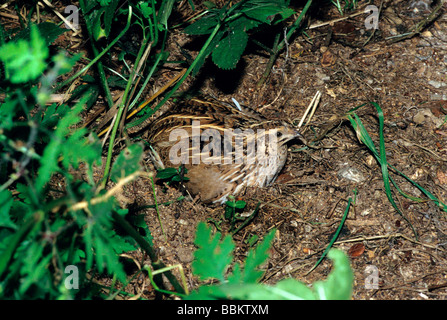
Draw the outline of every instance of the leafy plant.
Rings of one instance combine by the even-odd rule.
[[[349,111],[346,115],[357,135],[357,138],[368,148],[375,158],[380,166],[386,194],[389,201],[393,207],[411,227],[416,238],[418,237],[418,234],[404,214],[400,210],[395,201],[391,189],[392,184],[400,194],[405,197],[414,201],[421,202],[425,200],[414,197],[407,194],[402,191],[394,180],[390,175],[390,169],[396,174],[401,176],[422,192],[428,199],[437,205],[445,212],[447,212],[447,205],[445,204],[430,192],[411,179],[392,165],[387,162],[385,140],[383,131],[384,127],[384,116],[381,108],[376,102],[370,103],[374,106],[377,112],[379,121],[379,149],[377,149],[374,142],[362,122],[359,116],[354,112],[365,105],[359,106]]]
[[[231,195],[227,198],[230,200],[226,201],[225,212],[225,218],[230,221],[232,228],[234,227],[235,223],[238,218],[238,213],[236,213],[246,207],[246,202],[242,200],[237,200],[237,202],[233,195],[232,197]]]
[[[343,15],[345,11],[351,10],[356,8],[357,6],[357,0],[344,0],[345,4],[343,8],[339,0],[331,0],[332,4],[335,5],[335,6],[341,15]]]
[[[230,269],[233,258],[232,253],[234,249],[234,245],[229,234],[220,240],[221,234],[217,232],[214,236],[204,222],[198,225],[195,243],[198,247],[194,254],[195,259],[192,265],[194,274],[202,280],[217,279],[217,283],[210,285],[203,285],[184,299],[264,299],[268,300],[277,299],[286,300],[301,299],[350,299],[352,291],[353,275],[347,256],[339,250],[333,249],[327,254],[334,262],[334,268],[325,281],[315,282],[311,288],[294,279],[283,279],[273,286],[259,283],[263,273],[259,268],[268,259],[268,252],[276,230],[272,230],[254,250],[250,250],[247,257],[243,269],[239,263],[232,265],[232,272],[227,275],[227,271]]]
[[[157,170],[156,178],[163,180],[167,180],[167,184],[169,184],[173,182],[178,182],[187,181],[190,179],[186,176],[187,172],[187,169],[183,167],[184,168],[181,167],[177,168],[168,168]]]
[[[295,12],[287,6],[289,1],[283,0],[244,0],[234,4],[230,8],[228,4],[221,8],[211,8],[207,10],[207,14],[200,19],[184,29],[184,32],[193,35],[209,35],[209,43],[201,50],[204,50],[193,71],[193,75],[196,74],[203,64],[206,58],[211,54],[213,62],[220,68],[225,69],[233,69],[241,57],[246,47],[249,37],[247,32],[263,24],[270,24],[281,21],[291,16]],[[274,18],[278,15],[280,16],[279,20]]]
[[[46,105],[52,85],[58,76],[70,70],[77,58],[68,58],[62,53],[50,57],[48,48],[37,27],[31,25],[30,40],[21,39],[9,42],[0,47],[0,52],[9,52],[0,56],[5,68],[5,100],[0,106],[0,146],[3,151],[1,155],[0,218],[0,297],[12,299],[59,298],[91,297],[96,291],[67,290],[65,282],[65,270],[67,266],[77,266],[82,287],[87,288],[95,285],[85,276],[106,273],[125,283],[127,278],[118,254],[137,249],[137,243],[132,237],[118,232],[115,215],[126,215],[127,211],[120,208],[113,196],[127,182],[137,176],[143,148],[137,145],[131,146],[119,155],[110,176],[117,186],[108,191],[98,188],[93,175],[94,166],[101,163],[101,146],[95,135],[89,135],[86,128],[78,127],[81,112],[88,98],[84,97],[72,108],[66,105]],[[74,170],[78,170],[84,166],[86,181],[75,178]],[[59,186],[52,182],[57,175]],[[30,68],[19,67],[20,63]],[[53,62],[49,68],[48,59]]]

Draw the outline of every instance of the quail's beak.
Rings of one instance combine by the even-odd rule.
[[[306,140],[302,134],[300,133],[300,129],[293,129],[294,133],[293,131],[294,139],[298,139],[302,141],[305,144],[307,144]]]

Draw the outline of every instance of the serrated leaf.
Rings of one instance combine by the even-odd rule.
[[[330,251],[329,256],[334,261],[334,267],[326,281],[315,282],[312,288],[294,279],[287,279],[279,281],[276,285],[271,286],[257,283],[246,283],[242,281],[234,281],[241,278],[239,268],[235,266],[236,275],[233,280],[227,282],[214,285],[202,286],[196,291],[192,292],[186,299],[221,299],[244,300],[305,300],[328,299],[350,299],[352,290],[353,279],[353,275],[349,265],[349,261],[346,255],[340,250],[334,249]]]
[[[214,63],[220,68],[226,70],[235,68],[243,53],[246,47],[248,40],[248,35],[244,31],[238,30],[233,30],[228,32],[227,36],[221,39],[221,40],[212,53],[212,58]]]
[[[198,226],[194,243],[199,247],[194,253],[195,259],[192,264],[193,272],[203,280],[211,278],[217,279],[222,282],[225,281],[225,272],[231,262],[233,257],[232,254],[235,246],[230,236],[226,235],[222,241],[219,240],[221,235],[218,231],[213,237],[211,234],[211,230],[205,223],[201,222]]]
[[[217,33],[211,41],[209,45],[206,49],[204,53],[198,61],[197,59],[196,65],[191,74],[194,77],[199,71],[202,67],[206,59],[216,47],[217,46],[224,35],[225,32],[221,30],[222,31],[217,32]]]
[[[8,80],[15,84],[24,83],[35,79],[41,75],[47,66],[45,61],[49,55],[49,50],[46,43],[40,35],[38,29],[35,25],[31,25],[31,32],[30,41],[26,41],[21,39],[16,42],[12,41],[9,42],[0,47],[0,60],[4,62],[4,66],[8,73]]]
[[[107,200],[93,205],[89,204],[89,210],[91,213],[93,218],[89,221],[85,233],[84,240],[86,244],[87,262],[87,267],[91,266],[94,257],[99,272],[106,270],[111,274],[115,274],[120,281],[125,281],[126,277],[123,267],[119,260],[119,254],[125,250],[129,249],[133,250],[131,244],[126,243],[125,239],[119,239],[116,235],[112,228],[111,211],[113,210],[114,198],[110,198]]]
[[[11,192],[8,190],[2,190],[0,193],[0,227],[9,228],[16,230],[17,228],[16,224],[12,222],[10,216],[10,212],[12,205],[14,201],[12,197]]]
[[[40,164],[37,177],[35,181],[35,188],[38,193],[42,192],[44,187],[51,177],[54,172],[58,170],[60,162],[67,170],[71,167],[77,168],[82,161],[86,162],[90,166],[100,162],[101,148],[100,142],[93,136],[86,136],[87,130],[83,128],[73,130],[72,127],[80,121],[79,114],[83,108],[85,101],[88,97],[83,97],[75,107],[69,111],[56,123],[51,136],[51,139],[45,148],[42,155],[39,160]]]
[[[284,20],[285,19],[295,12],[288,8],[285,2],[283,1],[259,0],[249,1],[245,4],[241,10],[244,14],[253,19],[260,21],[260,22],[269,24],[272,22],[276,15],[280,14]]]
[[[262,276],[264,272],[259,270],[259,267],[266,261],[269,256],[268,251],[271,247],[271,243],[275,235],[276,229],[272,229],[264,238],[262,242],[258,244],[256,248],[249,251],[245,264],[243,274],[243,281],[246,283],[254,283],[258,281]]]
[[[37,192],[40,193],[45,185],[50,180],[51,176],[57,169],[57,162],[63,148],[68,148],[72,147],[64,143],[71,126],[75,124],[79,121],[79,116],[78,116],[82,109],[82,101],[78,104],[59,121],[51,141],[49,143],[46,147],[40,160],[41,165],[38,170],[38,175],[36,179],[35,186]],[[79,148],[75,150],[71,149],[71,152],[80,152]]]
[[[341,299],[346,300],[351,298],[353,281],[354,279],[353,273],[348,258],[342,251],[335,249],[331,249],[328,254],[328,257],[334,262],[334,268],[325,281],[321,281],[314,283],[313,289],[318,299],[327,300]]]

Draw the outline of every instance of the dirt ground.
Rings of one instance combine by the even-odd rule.
[[[276,183],[268,188],[248,191],[242,197],[247,203],[246,212],[250,213],[260,200],[261,208],[254,221],[233,237],[236,243],[235,258],[240,261],[244,260],[248,249],[247,239],[254,235],[261,237],[274,227],[277,231],[270,258],[265,266],[264,283],[273,284],[284,278],[291,277],[307,283],[325,279],[331,269],[331,263],[326,259],[311,273],[307,274],[326,248],[339,225],[349,197],[354,197],[353,189],[357,190],[356,202],[334,246],[348,252],[355,275],[353,299],[444,299],[447,294],[447,226],[446,213],[431,201],[419,203],[403,198],[393,187],[393,195],[405,219],[394,210],[386,195],[380,167],[365,146],[360,144],[348,121],[330,122],[339,118],[350,109],[371,101],[378,103],[384,112],[385,122],[384,131],[388,162],[446,203],[447,199],[447,126],[444,122],[447,112],[447,19],[445,3],[442,14],[419,34],[409,39],[393,43],[393,37],[406,32],[429,15],[433,8],[416,1],[373,1],[378,8],[382,4],[379,28],[373,33],[365,28],[365,13],[330,24],[324,23],[341,17],[334,7],[329,6],[312,14],[308,36],[295,39],[279,57],[267,82],[258,89],[256,85],[267,64],[268,56],[254,49],[248,53],[233,71],[221,71],[209,63],[198,78],[182,88],[199,87],[202,92],[230,102],[232,98],[257,110],[269,118],[281,118],[297,124],[317,91],[321,92],[321,99],[316,113],[302,132],[310,140],[327,128],[331,128],[313,148],[302,149],[303,145],[291,145],[287,163]],[[199,221],[222,221],[224,207],[185,202],[160,208],[161,220],[167,239],[162,234],[155,210],[147,210],[147,221],[162,259],[168,265],[181,264],[185,270],[189,287],[195,288],[199,282],[190,273],[196,226]],[[376,109],[369,104],[356,111],[378,147],[379,133]],[[134,196],[140,205],[153,203],[152,189],[146,180],[139,180],[128,189],[127,196]],[[425,199],[424,195],[399,176],[391,174],[403,192]],[[159,188],[156,195],[159,203],[178,198],[181,192],[171,188],[165,193]],[[180,46],[189,44],[190,39],[181,34],[173,34]],[[229,229],[226,221],[220,224],[223,234]],[[366,5],[360,1],[360,11]],[[410,223],[418,234],[417,240]],[[377,274],[378,282],[371,280]]]
[[[349,254],[355,276],[353,299],[445,299],[447,295],[447,214],[431,201],[415,202],[403,197],[393,188],[393,196],[405,218],[395,211],[386,195],[380,167],[365,146],[360,143],[350,123],[342,117],[349,110],[367,102],[376,102],[383,109],[385,122],[384,132],[388,162],[434,195],[443,203],[447,203],[447,125],[444,121],[447,115],[447,4],[442,8],[438,17],[418,34],[410,38],[395,42],[396,38],[427,17],[437,4],[424,5],[432,1],[377,0],[368,2],[380,8],[380,22],[376,31],[366,29],[363,10],[368,1],[359,1],[359,9],[341,16],[331,4],[312,12],[306,36],[297,36],[278,57],[270,76],[264,85],[256,87],[269,59],[268,55],[257,47],[250,46],[235,70],[222,71],[208,61],[200,75],[187,81],[180,90],[197,90],[231,103],[233,97],[241,104],[247,105],[271,119],[285,119],[296,126],[316,93],[321,92],[321,99],[314,116],[302,132],[309,141],[323,133],[323,138],[310,148],[300,144],[290,145],[287,164],[274,185],[263,189],[249,189],[241,198],[247,202],[246,213],[252,212],[259,201],[262,205],[254,220],[233,237],[237,246],[234,253],[236,261],[244,261],[249,247],[247,240],[255,235],[261,238],[274,227],[276,234],[262,281],[270,285],[290,276],[307,284],[319,280],[324,280],[331,270],[331,263],[326,259],[313,271],[308,273],[326,248],[339,225],[349,197],[353,198],[356,188],[356,201],[334,246]],[[196,288],[200,281],[191,274],[196,226],[201,221],[222,221],[220,227],[223,234],[229,230],[228,222],[223,221],[224,207],[204,205],[198,201],[184,201],[160,207],[160,218],[166,237],[162,233],[156,210],[147,208],[144,212],[161,260],[167,265],[182,264],[189,288]],[[124,195],[135,206],[154,205],[153,191],[148,179],[140,178],[127,186]],[[183,47],[193,55],[198,54],[190,38],[176,29],[170,36],[167,49],[171,52],[170,60],[184,60],[178,47]],[[377,111],[370,103],[356,110],[378,148],[379,134]],[[147,97],[154,93],[176,75],[180,69],[170,68],[163,71],[149,87]],[[125,289],[151,299],[154,293],[147,279],[138,279]],[[182,193],[178,190],[157,185],[157,203],[163,203],[177,199]],[[391,175],[403,192],[426,200],[424,195],[398,175]],[[137,253],[138,258],[150,264],[146,256]],[[374,275],[378,275],[378,283],[370,281]],[[81,41],[79,50],[89,42]],[[300,13],[302,6],[297,5],[295,9]],[[412,226],[419,235],[416,239]],[[200,10],[200,1],[194,1]],[[145,164],[151,167],[148,157]]]

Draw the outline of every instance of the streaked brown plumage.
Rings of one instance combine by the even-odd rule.
[[[190,179],[184,185],[193,196],[199,194],[203,202],[225,203],[228,195],[235,195],[248,186],[262,187],[270,185],[274,181],[284,165],[287,157],[287,142],[301,136],[298,131],[282,121],[269,121],[257,113],[246,108],[239,110],[234,106],[214,100],[205,100],[193,99],[176,106],[151,123],[147,139],[155,151],[152,155],[157,168],[172,167],[178,168],[181,164],[175,161],[181,159],[187,170],[186,176]],[[188,146],[187,153],[181,154],[181,146]]]

